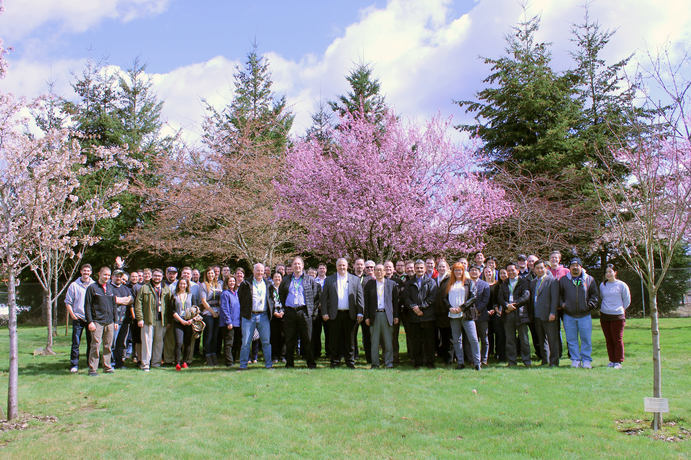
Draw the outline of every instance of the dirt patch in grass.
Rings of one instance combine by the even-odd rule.
[[[11,431],[19,431],[27,429],[31,426],[29,422],[35,421],[43,423],[55,423],[59,420],[54,416],[39,416],[27,414],[11,421],[4,420],[0,421],[0,433]]]
[[[651,421],[636,419],[630,420],[616,420],[615,423],[618,431],[627,435],[634,436],[646,436],[658,440],[669,442],[679,442],[691,439],[691,432],[682,425],[683,420],[671,420],[664,422],[662,428],[656,432],[651,429]]]

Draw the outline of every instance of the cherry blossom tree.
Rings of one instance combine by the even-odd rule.
[[[57,312],[57,301],[68,285],[59,286],[60,279],[72,279],[82,259],[85,249],[99,242],[101,237],[95,235],[96,223],[102,219],[116,217],[120,212],[120,204],[112,199],[126,189],[127,182],[123,180],[105,184],[103,175],[93,174],[99,171],[106,171],[116,166],[115,157],[119,156],[135,169],[139,163],[127,158],[120,149],[94,146],[85,150],[72,131],[65,128],[48,127],[41,137],[31,137],[25,144],[27,153],[34,161],[43,163],[47,157],[69,169],[70,173],[59,171],[53,177],[46,177],[46,184],[34,183],[37,187],[43,185],[49,187],[49,194],[39,194],[38,190],[34,191],[36,197],[32,205],[44,211],[37,215],[42,219],[33,234],[33,243],[30,247],[31,262],[30,267],[43,290],[43,302],[48,335],[43,354],[52,355],[54,328],[52,311]],[[34,104],[34,117],[53,109],[50,98],[42,98]],[[100,182],[91,181],[85,198],[80,200],[77,190],[86,176],[100,178]],[[85,151],[91,153],[92,161],[86,162]]]
[[[10,361],[8,395],[8,420],[18,415],[17,390],[18,368],[17,353],[16,279],[29,266],[45,284],[44,289],[51,289],[52,277],[57,268],[55,257],[63,261],[76,255],[75,247],[94,244],[99,238],[82,230],[84,224],[92,223],[102,218],[115,216],[119,211],[117,204],[107,209],[98,193],[82,201],[76,195],[80,177],[87,173],[84,151],[66,129],[53,129],[40,136],[31,135],[32,129],[29,113],[41,103],[35,101],[29,104],[8,94],[0,93],[0,236],[0,271],[7,274],[10,346]],[[102,148],[91,151],[98,159],[93,168],[111,168],[116,150]],[[52,332],[49,325],[49,349],[52,339]]]
[[[502,189],[483,176],[479,167],[483,159],[478,148],[459,145],[450,136],[451,122],[437,117],[422,127],[402,122],[390,112],[377,124],[365,116],[346,115],[339,125],[345,128],[331,130],[329,150],[317,139],[307,138],[296,142],[288,152],[285,173],[275,184],[282,198],[278,208],[279,215],[304,229],[304,236],[296,242],[298,249],[328,257],[359,256],[381,260],[395,256],[412,256],[418,254],[459,254],[481,248],[484,230],[511,211]]]
[[[593,179],[603,213],[607,216],[611,237],[618,247],[626,264],[642,278],[647,293],[650,310],[653,353],[653,396],[660,399],[662,392],[660,337],[658,321],[657,295],[672,262],[675,251],[683,241],[689,241],[691,234],[691,123],[687,110],[688,94],[691,83],[680,76],[686,59],[673,66],[667,54],[661,59],[651,59],[653,69],[649,76],[656,85],[657,94],[667,94],[671,103],[661,105],[658,98],[648,97],[651,104],[660,115],[653,129],[642,126],[639,138],[613,150],[613,159],[605,163],[611,178],[623,166],[628,173],[627,181],[610,181],[607,176],[593,174]],[[662,414],[654,413],[652,424],[654,431],[662,426]],[[608,157],[601,155],[603,161]]]

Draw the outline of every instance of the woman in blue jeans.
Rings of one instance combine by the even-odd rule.
[[[443,281],[439,289],[441,298],[449,317],[450,321],[454,351],[457,358],[457,369],[465,368],[464,361],[462,334],[463,330],[470,345],[474,368],[480,371],[480,350],[478,337],[473,316],[469,314],[469,309],[464,310],[464,305],[471,296],[470,281],[463,264],[459,262],[453,265],[450,276]]]
[[[207,365],[214,366],[217,364],[217,358],[216,351],[218,346],[219,328],[220,300],[222,288],[217,279],[213,267],[209,267],[204,273],[204,277],[199,290],[200,303],[202,307],[202,315],[205,325],[203,341],[203,346]]]

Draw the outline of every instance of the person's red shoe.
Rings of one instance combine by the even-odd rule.
[[[181,368],[180,364],[176,364],[176,371],[180,371],[181,369]]]
[[[182,368],[187,369],[189,367],[187,363],[185,361],[182,366]]]

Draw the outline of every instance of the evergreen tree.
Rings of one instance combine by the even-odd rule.
[[[612,64],[608,64],[602,56],[603,51],[610,41],[615,32],[602,29],[598,22],[592,22],[586,9],[583,23],[572,27],[573,41],[576,45],[576,50],[571,53],[576,65],[571,72],[576,79],[575,96],[582,109],[580,122],[577,127],[580,142],[585,150],[585,156],[600,168],[601,157],[610,158],[610,148],[624,145],[639,134],[640,126],[651,124],[651,113],[635,106],[635,96],[637,87],[626,78],[624,71],[633,54]],[[620,180],[625,172],[622,168]],[[646,122],[638,123],[646,118]]]
[[[163,147],[173,140],[169,138],[161,138],[160,133],[162,125],[161,116],[163,102],[158,100],[153,92],[151,79],[146,73],[146,65],[135,59],[132,66],[127,70],[125,75],[120,75],[118,79],[118,105],[117,114],[122,126],[122,140],[137,159],[146,161],[148,156],[160,154]]]
[[[495,165],[518,165],[531,173],[542,173],[561,170],[570,165],[581,165],[583,158],[582,151],[574,132],[580,117],[579,105],[574,99],[574,76],[570,73],[559,75],[551,69],[550,43],[538,42],[535,37],[540,25],[539,17],[535,16],[515,26],[513,35],[507,36],[506,56],[497,59],[484,57],[484,63],[491,65],[491,73],[483,82],[489,86],[477,93],[478,101],[456,101],[460,106],[475,114],[478,123],[458,126],[463,130],[478,134],[485,144],[485,148]]]
[[[80,142],[84,147],[95,145],[111,147],[123,145],[122,126],[117,114],[118,104],[118,91],[116,74],[107,72],[102,64],[92,62],[88,62],[80,77],[76,82],[72,83],[72,87],[77,97],[77,101],[65,101],[64,110],[74,121],[80,134]]]
[[[330,101],[329,105],[332,111],[342,117],[347,113],[355,114],[362,113],[373,117],[373,121],[377,123],[381,123],[388,108],[384,96],[380,94],[380,85],[379,80],[373,77],[370,65],[366,64],[358,64],[346,78],[350,85],[351,89],[347,94],[339,96],[335,101]]]
[[[86,197],[97,187],[115,183],[125,180],[132,186],[135,173],[138,180],[151,185],[161,180],[155,173],[155,164],[160,158],[165,158],[175,142],[175,138],[161,136],[162,123],[160,118],[162,105],[153,93],[151,79],[145,72],[145,66],[136,59],[123,75],[111,72],[102,65],[91,63],[87,64],[79,79],[72,85],[77,97],[77,101],[64,101],[64,111],[70,115],[79,135],[78,140],[88,153],[88,147],[126,147],[127,157],[118,158],[119,167],[106,171],[98,171],[83,181],[80,193]],[[143,199],[129,188],[114,198],[121,206],[121,214],[115,219],[105,219],[100,222],[97,232],[102,238],[101,242],[91,250],[90,259],[93,264],[110,264],[123,248],[123,236],[148,217],[142,210]],[[141,171],[133,169],[134,159],[141,165]],[[90,164],[96,159],[87,155],[87,160]]]
[[[209,116],[206,123],[211,123],[215,128],[206,127],[204,137],[207,144],[217,144],[216,140],[210,138],[208,133],[224,133],[231,152],[240,150],[243,146],[237,145],[238,139],[271,145],[270,151],[277,155],[283,153],[288,143],[288,134],[292,126],[294,116],[286,107],[286,96],[277,97],[272,91],[273,83],[269,69],[269,63],[267,59],[258,55],[256,43],[248,54],[244,68],[238,67],[234,76],[235,96],[231,103],[220,112],[207,104],[207,109]]]
[[[320,101],[319,110],[312,115],[312,124],[306,133],[307,137],[315,139],[324,144],[329,142],[330,138],[329,130],[333,127],[332,114],[326,110],[326,108],[322,101]]]

